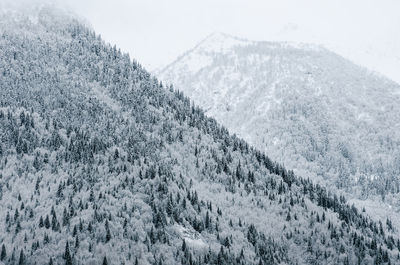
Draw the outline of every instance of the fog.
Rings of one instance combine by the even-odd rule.
[[[322,44],[357,63],[382,73],[400,83],[400,52],[400,17],[398,13],[400,9],[400,1],[392,0],[354,0],[350,1],[340,0],[331,1],[305,0],[282,0],[278,1],[264,0],[204,0],[200,1],[184,0],[171,0],[167,1],[157,0],[66,0],[61,3],[87,19],[106,40],[115,44],[128,52],[150,70],[164,66],[208,35],[214,32],[222,32],[237,36],[254,40],[273,41],[292,41]],[[11,1],[20,4],[21,0]]]

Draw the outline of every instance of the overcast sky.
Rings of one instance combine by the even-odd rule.
[[[79,14],[87,18],[91,23],[96,31],[102,35],[104,39],[118,46],[129,53],[150,70],[163,66],[173,61],[176,57],[192,47],[203,38],[214,32],[222,32],[254,40],[283,40],[309,42],[323,44],[360,64],[381,72],[400,82],[400,55],[400,0],[238,0],[78,0],[63,0]]]

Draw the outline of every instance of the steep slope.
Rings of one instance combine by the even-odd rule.
[[[212,35],[178,59],[159,73],[161,80],[173,83],[176,89],[181,90],[210,115],[229,129],[265,152],[275,160],[279,161],[303,176],[309,176],[316,180],[323,180],[357,194],[361,198],[377,195],[385,196],[389,193],[399,193],[400,159],[400,88],[397,84],[370,72],[319,46],[289,43],[259,42],[247,41],[220,33]]]
[[[105,43],[91,30],[67,16],[62,18],[46,8],[39,13],[34,23],[23,16],[6,22],[10,29],[2,28],[0,40],[0,247],[0,263],[9,264],[280,264],[391,264],[398,262],[400,242],[393,237],[394,228],[389,220],[385,223],[377,223],[347,204],[344,197],[338,197],[307,180],[295,176],[238,138],[231,135],[214,120],[206,117],[201,109],[194,107],[182,93],[165,87],[125,54]]]
[[[400,84],[400,72],[397,70],[400,69],[400,35],[391,33],[389,30],[381,31],[380,37],[369,35],[367,41],[365,38],[349,39],[345,41],[337,35],[327,35],[318,33],[309,28],[296,23],[289,23],[267,37],[269,41],[291,41],[307,43],[317,43],[357,64],[382,74],[392,80]],[[364,25],[365,29],[368,26]]]

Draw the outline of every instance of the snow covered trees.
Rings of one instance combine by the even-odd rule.
[[[4,244],[2,244],[0,256],[0,261],[6,260],[4,259],[7,257],[7,253],[6,248]]]
[[[71,265],[73,264],[72,259],[70,252],[68,240],[66,243],[65,249],[64,256],[63,256],[65,260],[65,265]]]
[[[174,84],[175,88],[183,92],[233,133],[240,135],[257,148],[267,153],[270,157],[294,168],[305,177],[322,179],[329,185],[335,185],[344,191],[362,198],[378,199],[388,197],[394,201],[391,206],[396,206],[400,189],[399,169],[400,125],[399,85],[381,76],[378,76],[323,48],[310,45],[295,45],[277,42],[253,42],[221,34],[217,34],[203,41],[158,73],[160,78]]]
[[[115,264],[269,264],[290,263],[307,264],[306,259],[315,260],[321,264],[332,264],[359,259],[363,262],[376,258],[378,253],[392,261],[396,261],[399,245],[388,221],[380,225],[319,185],[299,177],[237,137],[230,135],[226,129],[207,116],[179,91],[164,87],[146,71],[119,51],[102,42],[93,32],[75,21],[70,21],[58,31],[48,30],[45,24],[33,28],[39,32],[26,35],[12,33],[0,36],[0,131],[2,154],[0,158],[0,218],[0,229],[1,254],[4,263],[49,264]],[[327,257],[322,261],[321,252]]]

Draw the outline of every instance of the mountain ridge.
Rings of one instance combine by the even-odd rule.
[[[214,119],[208,117],[181,92],[163,85],[126,54],[106,43],[90,29],[74,20],[66,20],[60,27],[45,23],[33,33],[24,35],[11,29],[0,37],[0,159],[0,232],[0,264],[192,264],[355,264],[387,264],[398,261],[400,243],[395,234],[397,230],[389,219],[379,223],[346,202],[344,196],[333,194],[325,188],[295,175],[241,139],[232,135]],[[28,20],[21,31],[32,26]]]
[[[352,183],[362,177],[374,179],[382,177],[382,173],[378,174],[371,169],[363,170],[360,164],[369,163],[376,167],[384,162],[374,161],[376,153],[384,160],[388,159],[391,164],[383,167],[395,167],[397,154],[391,150],[400,142],[395,128],[399,123],[398,106],[400,86],[379,74],[353,64],[348,60],[320,46],[296,45],[284,43],[250,42],[233,48],[227,53],[192,50],[157,74],[163,81],[173,83],[177,89],[184,91],[192,99],[231,131],[242,137],[258,148],[264,150],[275,159],[298,170],[297,173],[309,175],[318,172],[329,172],[329,161],[320,160],[314,169],[300,169],[299,164],[313,164],[317,153],[312,154],[315,147],[323,155],[324,141],[336,142],[339,138],[343,143],[327,147],[338,153],[332,159],[348,168],[361,168],[360,173],[350,173]],[[207,65],[202,65],[193,71],[188,66],[188,56],[192,57],[192,61],[208,61]],[[356,143],[368,149],[367,142],[371,141],[379,147],[364,153],[352,144]],[[383,178],[383,183],[392,178],[395,187],[398,183],[396,170]],[[354,134],[369,138],[363,142],[357,138],[345,136],[349,131]],[[348,164],[345,152],[360,161]],[[370,130],[380,131],[384,134],[375,137]],[[279,152],[273,151],[277,144],[283,150]],[[302,138],[301,134],[310,134],[310,139]],[[293,132],[293,127],[300,127],[301,132]],[[384,197],[385,189],[381,187],[379,192]],[[385,152],[393,153],[392,157],[386,157]],[[302,142],[310,147],[305,148],[301,147]],[[273,129],[283,124],[285,128]],[[344,157],[344,162],[340,162],[340,156]],[[322,139],[324,134],[331,138]],[[302,162],[292,163],[302,158]],[[291,150],[288,155],[284,149]],[[381,141],[393,141],[385,144]],[[339,170],[333,165],[334,171]]]
[[[213,43],[217,45],[230,40],[236,41],[237,45],[240,43],[246,44],[246,45],[259,44],[271,45],[273,47],[282,47],[295,48],[309,50],[323,50],[334,54],[341,57],[345,60],[354,64],[356,64],[349,59],[333,51],[321,44],[316,44],[308,42],[284,41],[281,40],[277,41],[268,41],[252,40],[245,38],[243,38],[226,33],[217,31],[210,34],[196,44],[193,48],[188,50],[180,55],[172,62],[153,71],[155,75],[163,75],[163,72],[166,72],[168,68],[172,68],[174,64],[182,60],[182,58],[192,53],[199,48],[204,44]],[[370,74],[380,77],[387,80],[389,82],[397,83],[383,74],[377,71],[357,63],[356,65],[365,70]],[[214,49],[210,48],[208,52],[221,52],[222,48],[218,48]],[[232,48],[236,45],[232,45],[228,48]]]

